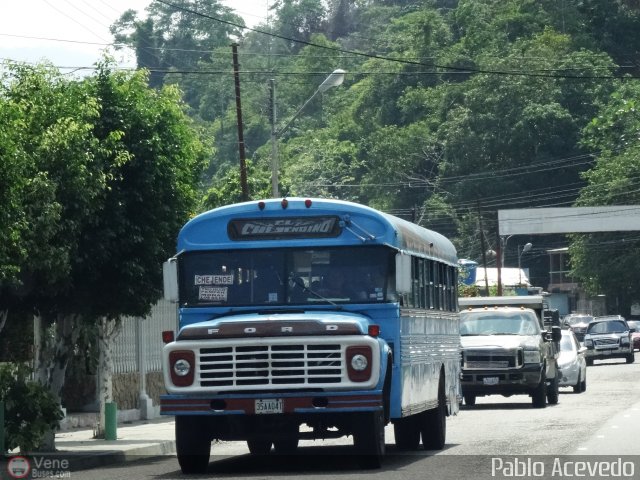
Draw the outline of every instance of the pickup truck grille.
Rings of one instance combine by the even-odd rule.
[[[341,384],[346,368],[341,344],[307,344],[279,345],[257,344],[255,345],[227,346],[212,348],[199,348],[199,382],[202,387],[232,387],[277,386],[281,387],[292,386],[310,386],[320,384]]]
[[[465,350],[463,353],[463,364],[462,368],[466,370],[503,369],[518,368],[523,366],[523,357],[522,350],[518,349],[510,349],[508,350]]]

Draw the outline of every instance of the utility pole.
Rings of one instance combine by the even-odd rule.
[[[480,203],[478,199],[477,204],[479,219],[480,238],[481,242],[482,256],[484,270],[486,293],[487,291],[487,296],[490,296],[488,278],[487,270],[486,253],[486,247],[483,228],[482,217]]]
[[[238,55],[237,51],[238,43],[231,44],[233,55],[233,61],[235,84],[236,107],[237,111],[238,138],[240,161],[240,178],[242,193],[242,197],[243,201],[248,201],[249,195],[247,181],[247,174],[245,158],[245,148],[243,136],[243,129],[241,103]]]
[[[501,297],[503,293],[502,278],[502,253],[501,238],[500,238],[498,226],[496,228],[497,243],[496,250],[496,256],[497,278],[497,295]]]

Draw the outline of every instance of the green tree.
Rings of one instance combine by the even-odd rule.
[[[637,205],[640,201],[637,184],[640,179],[640,144],[636,136],[640,126],[639,101],[640,89],[637,84],[623,83],[612,96],[611,100],[585,130],[583,143],[599,153],[596,165],[583,175],[587,183],[576,202],[576,206],[600,206]],[[615,313],[629,314],[631,305],[640,300],[636,287],[640,265],[640,237],[630,232],[613,232],[571,235],[570,251],[572,270],[590,294],[605,294],[618,309]]]

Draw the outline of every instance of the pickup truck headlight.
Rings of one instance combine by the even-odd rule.
[[[585,347],[589,348],[593,348],[593,341],[589,338],[585,338],[584,343]]]
[[[621,346],[628,346],[630,343],[630,341],[628,337],[622,337],[620,341]]]
[[[524,353],[524,363],[527,364],[541,363],[541,356],[539,351],[537,350],[525,350]]]

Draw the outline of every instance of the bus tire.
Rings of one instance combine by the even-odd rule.
[[[270,453],[272,442],[268,440],[261,438],[253,438],[247,440],[247,444],[249,451],[252,455],[266,455]]]
[[[395,444],[399,450],[408,451],[417,450],[420,443],[420,436],[419,419],[414,416],[410,416],[400,419],[394,423],[394,428]]]
[[[422,416],[421,427],[422,442],[425,449],[430,450],[443,450],[446,439],[446,421],[447,411],[445,390],[444,381],[444,377],[441,373],[438,390],[438,407],[424,412],[418,415]]]
[[[368,412],[356,419],[354,434],[354,445],[359,466],[364,469],[376,469],[381,467],[386,448],[385,443],[385,435],[384,412],[381,410],[374,412]]]
[[[195,416],[175,416],[175,425],[176,451],[178,462],[183,473],[190,474],[206,473],[209,463],[211,444],[211,439],[205,424],[204,429],[202,418]]]
[[[300,440],[296,437],[292,437],[290,438],[286,438],[274,440],[274,449],[277,454],[282,455],[291,455],[295,453],[297,449]]]

